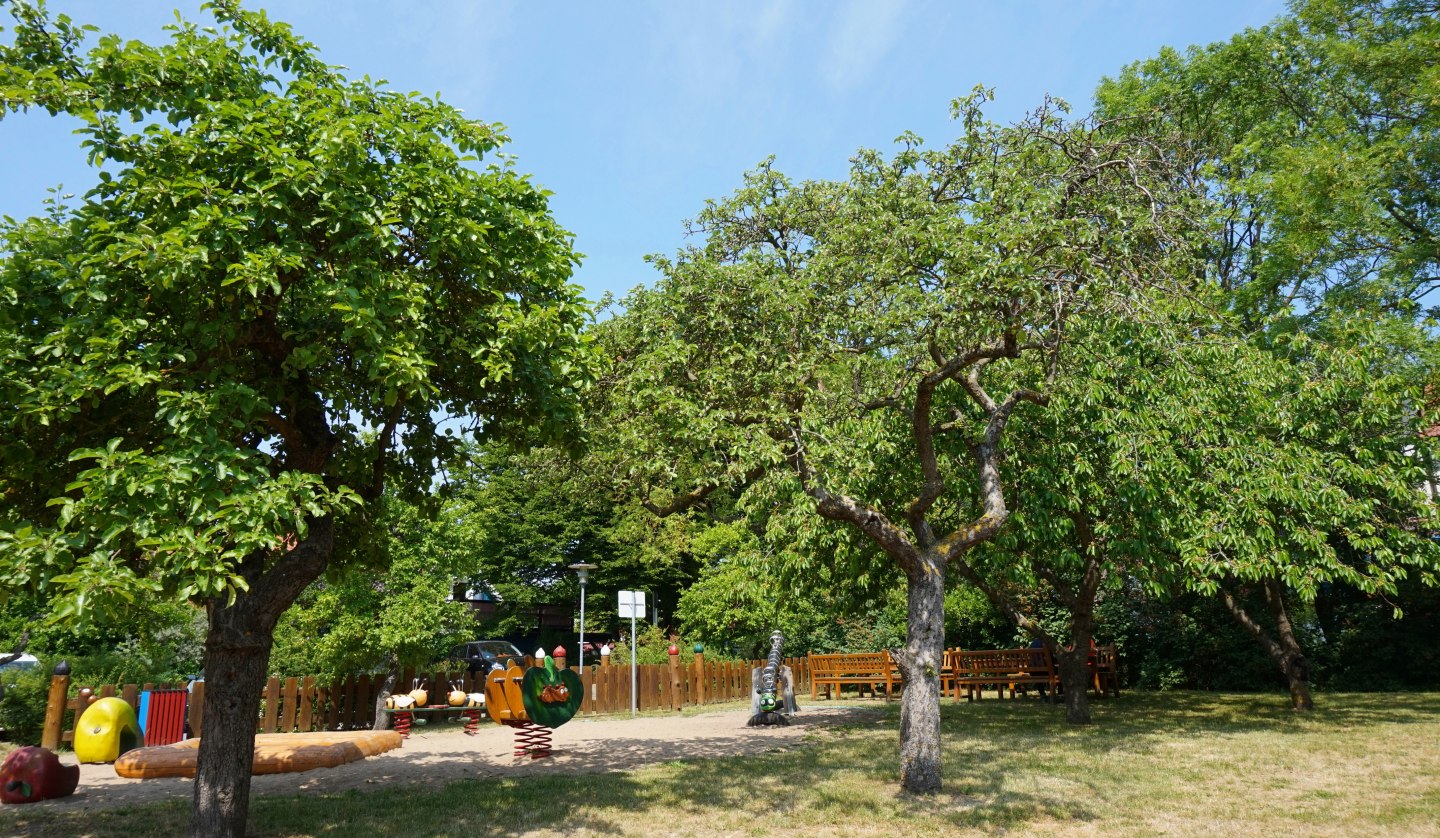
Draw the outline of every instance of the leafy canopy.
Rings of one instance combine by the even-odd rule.
[[[568,279],[577,256],[548,210],[546,195],[495,153],[506,140],[500,126],[474,121],[439,100],[344,77],[285,26],[227,0],[206,6],[223,25],[217,30],[178,21],[159,47],[103,35],[25,3],[8,4],[17,23],[0,47],[0,95],[6,119],[35,108],[79,118],[83,147],[101,180],[76,207],[54,204],[48,216],[0,224],[0,561],[0,588],[48,582],[71,614],[126,598],[142,587],[197,599],[226,598],[255,584],[257,555],[270,568],[316,522],[349,513],[390,485],[407,496],[428,490],[435,459],[452,453],[457,441],[438,427],[447,416],[489,435],[519,424],[551,434],[571,424],[590,359],[580,332],[585,306]]]

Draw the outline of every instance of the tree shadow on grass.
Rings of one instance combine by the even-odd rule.
[[[942,732],[988,739],[1003,738],[1018,747],[1063,737],[1073,739],[1072,746],[1088,751],[1131,750],[1148,739],[1195,735],[1258,732],[1309,734],[1386,724],[1419,724],[1440,722],[1440,705],[1431,694],[1404,693],[1396,694],[1366,693],[1323,694],[1317,697],[1317,710],[1301,714],[1289,709],[1288,696],[1277,694],[1228,694],[1180,692],[1128,693],[1117,699],[1091,700],[1092,726],[1070,726],[1065,720],[1063,706],[1045,704],[1037,700],[991,701],[946,705],[942,711]]]

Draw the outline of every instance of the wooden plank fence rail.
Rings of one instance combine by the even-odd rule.
[[[266,681],[256,722],[257,733],[277,733],[369,729],[374,725],[376,697],[384,686],[384,675],[359,674],[330,679],[307,676],[271,677]],[[698,653],[687,663],[672,655],[668,663],[638,666],[636,703],[639,710],[677,712],[684,708],[750,699],[751,673],[765,661],[725,661],[709,659]],[[185,684],[132,684],[85,687],[73,684],[69,676],[53,676],[41,744],[52,749],[72,742],[75,720],[94,699],[117,695],[138,708],[140,692],[157,688],[186,688]],[[585,693],[580,712],[585,715],[624,713],[630,709],[630,666],[618,663],[590,664],[580,674]],[[429,693],[429,704],[443,704],[453,682],[466,692],[484,692],[483,673],[435,671],[428,672],[405,669],[397,677],[392,691],[406,694],[420,678]],[[204,681],[191,683],[186,733],[197,736],[203,724]],[[811,668],[809,656],[784,659],[794,675],[794,689],[798,694],[811,688]],[[92,694],[81,706],[80,689],[90,688]]]

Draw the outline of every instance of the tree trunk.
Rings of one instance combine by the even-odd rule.
[[[1098,562],[1093,555],[1087,559],[1085,577],[1078,589],[1068,596],[1070,611],[1071,646],[1069,651],[1060,651],[1057,660],[1065,698],[1067,723],[1082,725],[1092,723],[1088,701],[1088,689],[1094,675],[1092,670],[1094,642],[1094,606],[1100,575]]]
[[[1265,581],[1266,600],[1277,627],[1277,639],[1282,652],[1281,659],[1277,661],[1286,679],[1291,697],[1292,709],[1298,711],[1312,711],[1314,706],[1308,683],[1310,666],[1299,644],[1284,601],[1284,588],[1277,579],[1272,578]]]
[[[387,730],[391,727],[392,719],[391,715],[384,712],[386,699],[392,694],[398,675],[398,658],[393,651],[386,654],[385,664],[387,674],[382,686],[377,692],[375,701],[373,729],[378,731]]]
[[[197,838],[236,838],[245,835],[256,726],[273,637],[273,624],[262,625],[247,594],[240,594],[232,606],[224,608],[212,605],[206,643],[204,713],[196,773],[191,834]]]
[[[308,519],[309,535],[277,558],[260,551],[246,557],[239,569],[249,588],[227,605],[223,597],[206,602],[208,621],[205,668],[206,686],[204,712],[195,781],[191,834],[197,838],[238,838],[245,834],[254,746],[260,701],[277,622],[299,594],[322,573],[334,549],[334,521],[328,517]]]
[[[1219,590],[1222,602],[1237,622],[1256,639],[1286,679],[1290,694],[1292,709],[1298,711],[1312,711],[1314,706],[1308,683],[1309,665],[1296,637],[1283,598],[1284,589],[1279,581],[1272,578],[1264,582],[1265,599],[1277,626],[1276,636],[1272,637],[1245,609],[1243,605],[1224,587]]]
[[[1072,646],[1069,651],[1059,650],[1056,654],[1057,665],[1065,700],[1067,722],[1071,724],[1090,724],[1092,720],[1088,703],[1088,689],[1092,675],[1089,664],[1092,633],[1090,628],[1072,628]]]
[[[900,772],[902,789],[912,793],[929,793],[941,789],[940,709],[940,670],[943,664],[944,640],[944,564],[934,556],[926,555],[916,562],[917,568],[908,578],[907,642],[903,653],[895,655],[905,680],[901,703],[900,742]]]

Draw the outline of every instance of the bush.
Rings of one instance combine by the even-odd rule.
[[[672,642],[658,626],[643,622],[637,624],[636,663],[641,665],[669,663],[668,649]],[[620,665],[628,665],[630,661],[630,649],[628,643],[623,640],[614,645],[612,649],[612,663]]]
[[[31,669],[0,671],[0,729],[4,740],[23,745],[39,745],[43,727],[50,680],[50,667],[42,665]]]

